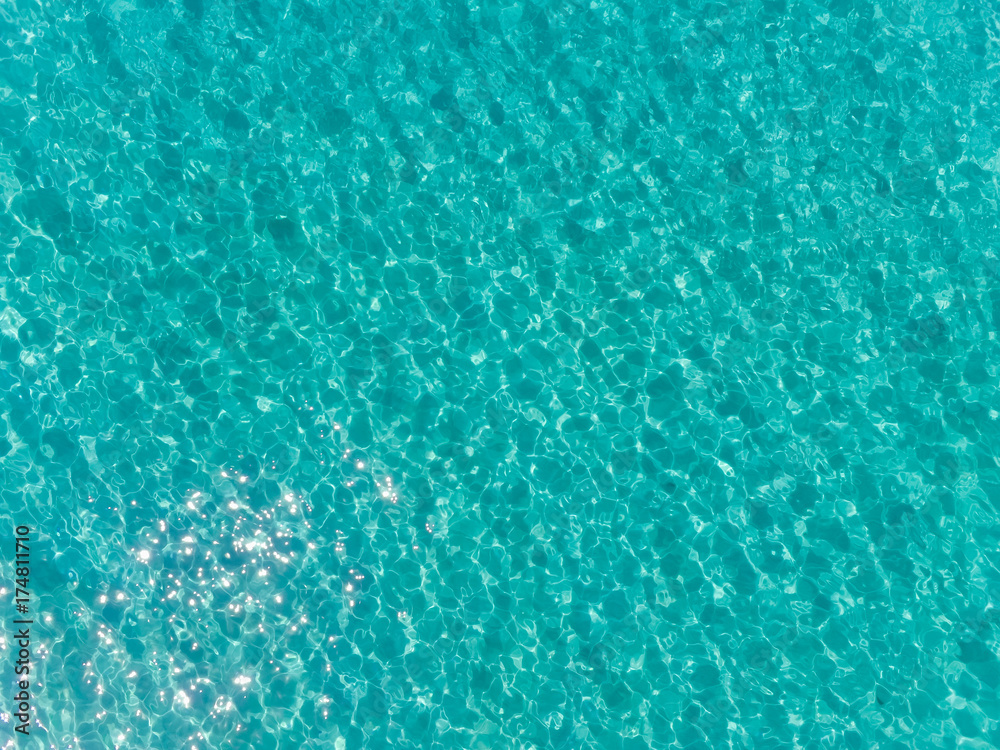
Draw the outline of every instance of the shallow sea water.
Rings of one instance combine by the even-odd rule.
[[[0,4],[0,276],[0,515],[4,528],[32,525],[35,711],[30,748],[309,749],[991,748],[1000,746],[998,356],[998,16],[984,4],[884,2],[389,2],[7,2]],[[13,696],[12,631],[4,629],[4,712]],[[0,743],[12,748],[10,713],[2,714]],[[12,550],[2,564],[10,598]]]

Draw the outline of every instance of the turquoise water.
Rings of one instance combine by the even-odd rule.
[[[1000,748],[1000,663],[996,638],[1000,600],[997,182],[1000,111],[996,14],[980,3],[754,2],[352,3],[7,1],[0,6],[0,238],[4,244],[0,301],[0,514],[4,527],[32,526],[34,649],[32,748],[353,749]],[[12,625],[4,633],[4,712],[13,698]],[[11,595],[13,550],[4,554],[5,602]],[[0,741],[15,736],[5,712]]]

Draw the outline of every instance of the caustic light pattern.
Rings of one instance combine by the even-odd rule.
[[[32,527],[33,733],[17,747],[73,749],[492,749],[948,748],[1000,746],[1000,663],[996,638],[1000,601],[997,181],[1000,128],[998,18],[988,4],[770,0],[743,2],[410,2],[10,0],[0,5],[0,471],[0,525]],[[4,597],[13,596],[12,554],[4,558]],[[11,715],[2,714],[0,743],[15,738]],[[0,647],[9,666],[16,645],[6,629]]]

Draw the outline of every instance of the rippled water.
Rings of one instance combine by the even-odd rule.
[[[1000,671],[996,634],[1000,593],[997,185],[1000,111],[996,14],[980,3],[754,2],[348,3],[207,1],[112,3],[10,0],[0,6],[1,380],[2,523],[32,525],[35,671],[32,738],[17,746],[61,749],[690,748],[940,748],[1000,746]],[[13,550],[3,558],[10,598]],[[0,740],[15,737],[4,713]]]

